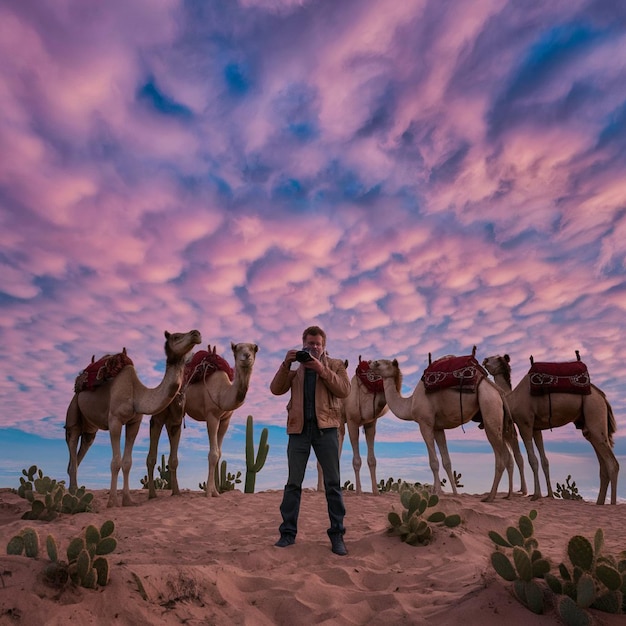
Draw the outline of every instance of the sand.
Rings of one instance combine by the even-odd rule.
[[[432,544],[415,548],[386,533],[388,511],[402,510],[397,493],[355,495],[354,491],[345,493],[348,556],[341,557],[331,553],[326,531],[328,523],[324,494],[311,490],[304,490],[297,544],[283,549],[273,546],[278,537],[280,489],[251,494],[234,491],[209,499],[201,492],[186,491],[176,498],[161,490],[157,499],[148,500],[146,490],[132,491],[137,506],[107,509],[107,490],[95,490],[94,512],[60,516],[51,522],[21,520],[21,516],[31,505],[6,488],[0,492],[0,624],[86,625],[91,624],[218,624],[264,625],[349,624],[395,625],[404,624],[467,624],[519,626],[561,623],[550,603],[545,615],[535,616],[512,596],[512,586],[497,576],[488,561],[494,545],[486,534],[491,529],[502,533],[522,515],[536,508],[535,533],[541,551],[556,567],[564,558],[568,538],[579,533],[591,538],[599,526],[604,530],[607,550],[616,555],[625,548],[626,504],[598,506],[588,502],[543,499],[534,503],[521,495],[484,504],[481,494],[444,495],[439,507],[447,513],[460,513],[463,523],[454,530],[437,526]],[[118,547],[109,557],[111,572],[109,584],[94,591],[69,585],[56,590],[43,583],[42,571],[48,561],[44,548],[38,559],[6,555],[6,546],[11,537],[27,526],[37,529],[43,543],[49,533],[55,536],[63,556],[69,541],[90,524],[99,526],[108,519],[115,521]],[[593,611],[598,624],[622,625],[626,618]]]

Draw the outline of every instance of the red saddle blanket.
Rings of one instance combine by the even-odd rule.
[[[183,384],[192,384],[205,379],[217,371],[224,371],[228,376],[231,383],[234,378],[234,374],[233,370],[226,360],[214,352],[210,352],[202,350],[195,353],[185,367]]]
[[[102,357],[97,361],[93,362],[80,372],[75,381],[74,390],[76,394],[82,391],[91,391],[116,377],[123,368],[127,365],[133,365],[133,361],[127,355],[125,351],[112,355],[106,355]]]
[[[425,370],[422,377],[426,392],[429,393],[447,388],[455,388],[462,392],[475,393],[478,385],[485,376],[485,372],[473,355],[453,356],[440,358],[429,365]]]
[[[384,388],[382,377],[371,371],[369,361],[360,361],[356,369],[356,375],[370,393],[384,393]]]
[[[587,395],[591,393],[590,379],[586,365],[581,360],[571,362],[534,362],[528,372],[530,380],[530,391],[532,395],[541,395],[554,392]]]

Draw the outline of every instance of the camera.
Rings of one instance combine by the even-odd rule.
[[[305,349],[297,351],[295,357],[297,362],[304,363],[312,360],[313,357],[310,355],[309,350]]]

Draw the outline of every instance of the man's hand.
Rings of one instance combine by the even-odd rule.
[[[323,370],[323,364],[316,357],[311,354],[311,360],[308,361],[302,364],[305,368],[309,369],[313,369],[317,374],[321,374]]]

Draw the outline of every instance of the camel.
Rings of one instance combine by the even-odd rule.
[[[491,355],[483,360],[483,367],[493,376],[496,383],[507,392],[506,399],[527,451],[528,460],[533,472],[534,480],[534,491],[531,500],[542,498],[538,470],[538,463],[533,446],[533,441],[539,453],[544,474],[546,480],[548,497],[554,497],[549,472],[549,463],[545,453],[542,431],[581,420],[583,435],[591,444],[598,459],[600,470],[600,488],[596,504],[605,504],[609,482],[611,486],[611,504],[616,504],[619,464],[613,452],[613,434],[617,428],[612,409],[603,392],[591,383],[591,395],[579,395],[568,393],[552,393],[539,396],[531,395],[529,375],[527,373],[513,390],[511,382],[510,356]]]
[[[495,457],[495,474],[490,493],[482,499],[487,503],[495,499],[499,482],[506,467],[509,477],[509,488],[507,498],[512,494],[513,457],[507,444],[505,429],[513,427],[507,423],[504,402],[499,389],[486,377],[482,378],[475,393],[463,394],[462,411],[459,400],[459,391],[447,388],[428,393],[421,379],[410,397],[403,397],[398,389],[398,381],[402,375],[397,360],[379,359],[370,363],[371,370],[383,378],[385,396],[390,409],[399,419],[417,422],[428,451],[430,468],[433,474],[433,492],[438,495],[442,492],[438,460],[435,448],[435,442],[441,454],[443,466],[448,476],[453,493],[457,494],[456,482],[453,473],[445,436],[445,429],[455,428],[469,421],[480,412],[488,440],[493,449]]]
[[[356,372],[351,381],[351,390],[349,395],[345,400],[345,410],[347,427],[353,454],[353,459],[352,463],[355,474],[355,489],[357,494],[362,494],[362,488],[360,478],[360,471],[362,464],[359,448],[359,430],[362,425],[367,445],[367,461],[370,473],[373,494],[377,496],[379,492],[376,476],[376,462],[374,447],[377,420],[388,412],[388,408],[382,379],[378,376],[373,376],[369,366],[370,362],[362,362],[359,355],[359,365]],[[395,382],[397,391],[401,389],[402,378],[398,369],[398,377]],[[359,370],[363,370],[363,376],[359,375]]]
[[[162,380],[156,388],[147,388],[140,381],[133,365],[127,365],[110,381],[93,390],[75,392],[67,411],[65,428],[69,455],[68,471],[71,488],[77,488],[77,468],[95,439],[98,430],[109,430],[112,447],[111,482],[108,507],[118,506],[117,488],[118,476],[121,468],[123,475],[122,506],[129,506],[134,504],[130,495],[129,476],[132,463],[132,449],[144,414],[151,414],[162,410],[176,397],[181,385],[186,357],[201,340],[200,331],[193,330],[186,333],[165,333],[166,368]],[[121,452],[121,435],[125,427],[125,440],[123,456]]]
[[[208,468],[208,475],[205,494],[209,496],[220,496],[215,481],[215,476],[221,455],[222,442],[227,431],[233,412],[244,404],[258,348],[255,343],[230,343],[235,359],[235,370],[232,382],[227,372],[218,370],[210,375],[190,384],[182,390],[181,396],[164,410],[153,414],[150,423],[150,447],[147,459],[149,498],[156,497],[153,476],[157,457],[158,443],[163,426],[165,425],[170,443],[169,467],[172,495],[180,495],[177,478],[178,454],[181,426],[185,414],[197,421],[206,423],[209,441]],[[208,345],[208,352],[216,356],[216,350]]]

